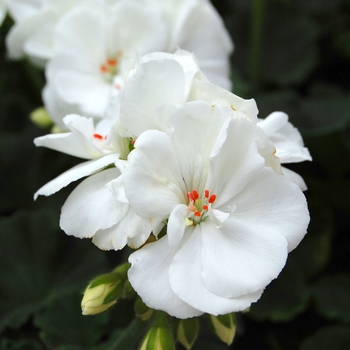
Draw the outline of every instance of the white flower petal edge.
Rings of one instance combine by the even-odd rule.
[[[92,242],[99,248],[103,250],[120,250],[127,244],[134,248],[137,248],[145,243],[150,234],[152,229],[149,221],[141,218],[134,213],[127,203],[117,200],[109,188],[109,183],[115,181],[120,175],[120,171],[115,168],[100,172],[89,177],[79,184],[73,191],[67,199],[62,208],[60,223],[61,228],[65,231],[67,235],[72,235],[79,238],[92,238]]]
[[[129,280],[142,299],[152,308],[163,310],[174,316],[182,318],[192,317],[199,311],[216,315],[245,309],[259,298],[263,290],[279,273],[284,265],[289,251],[295,248],[305,234],[309,219],[305,197],[299,187],[272,169],[267,158],[274,157],[274,148],[259,128],[245,118],[232,118],[232,110],[222,106],[213,106],[202,101],[196,101],[177,108],[168,120],[172,130],[170,135],[157,131],[147,131],[140,135],[128,159],[129,163],[123,174],[126,195],[132,208],[143,218],[168,217],[168,234],[157,242],[148,244],[130,256]],[[207,140],[207,146],[202,147],[202,140]]]
[[[312,159],[308,149],[304,145],[302,137],[300,133],[288,120],[288,115],[283,112],[273,112],[264,119],[259,119],[258,126],[263,130],[266,135],[276,146],[276,154],[280,159],[282,164],[289,163],[301,162],[306,160],[311,161]]]
[[[34,200],[40,195],[49,196],[55,193],[72,182],[101,170],[107,166],[116,162],[119,158],[119,154],[114,154],[112,153],[96,160],[92,160],[79,164],[63,173],[40,188],[34,195]]]

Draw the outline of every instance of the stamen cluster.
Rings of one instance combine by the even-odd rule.
[[[206,219],[207,215],[206,215],[209,209],[209,205],[213,204],[214,203],[216,199],[216,195],[214,194],[210,194],[209,190],[205,190],[202,198],[199,198],[199,194],[197,190],[193,190],[192,192],[187,192],[187,197],[189,202],[188,205],[189,210],[193,213],[190,216],[192,220],[193,224],[198,224]]]

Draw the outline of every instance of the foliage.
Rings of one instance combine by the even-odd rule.
[[[232,75],[235,93],[245,98],[254,97],[257,101],[261,118],[276,110],[283,110],[289,114],[291,122],[302,131],[306,145],[313,157],[313,163],[294,164],[292,168],[303,176],[308,186],[307,194],[311,215],[311,222],[307,236],[290,256],[286,266],[277,280],[268,286],[260,301],[252,306],[249,312],[237,315],[237,329],[235,341],[229,348],[246,350],[255,349],[288,350],[341,349],[350,348],[350,283],[349,260],[350,238],[348,234],[350,205],[350,43],[350,3],[346,0],[327,1],[247,0],[228,1],[216,0],[214,4],[222,15],[231,34],[236,47],[232,59]],[[29,122],[29,114],[42,104],[40,93],[44,80],[43,74],[24,61],[10,62],[6,57],[4,38],[12,22],[8,17],[0,29],[1,50],[0,63],[1,78],[0,83],[0,180],[1,192],[0,213],[0,328],[1,334],[0,349],[46,349],[79,350],[136,349],[148,324],[140,320],[132,321],[134,313],[132,303],[127,300],[120,301],[110,312],[95,316],[82,316],[79,307],[82,292],[90,280],[98,274],[111,271],[122,258],[119,252],[100,252],[91,243],[66,236],[58,227],[59,210],[74,184],[49,198],[40,198],[33,203],[33,194],[41,186],[76,163],[74,158],[45,149],[34,148],[32,138],[48,133]],[[208,324],[202,323],[195,349],[226,349],[227,347],[208,332]]]

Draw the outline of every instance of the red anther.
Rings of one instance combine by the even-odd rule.
[[[187,197],[190,201],[193,200],[193,194],[191,192],[187,192]]]
[[[105,137],[104,135],[104,140],[107,140],[108,135],[106,135]]]
[[[107,62],[109,66],[115,66],[117,64],[117,60],[115,59],[107,59]]]
[[[214,194],[212,194],[209,199],[208,201],[211,205],[212,204],[214,203],[216,199],[216,195]]]
[[[205,190],[204,193],[205,191],[205,198],[209,198],[209,190]]]
[[[134,145],[136,141],[136,139],[133,139],[131,142],[132,145]]]
[[[103,139],[103,136],[97,133],[96,133],[92,135],[94,136],[94,137],[101,140]]]
[[[197,211],[197,213],[196,211],[194,215],[198,217],[202,216],[201,215],[201,213]]]
[[[100,71],[103,73],[107,73],[108,71],[108,69],[106,65],[105,64],[101,64],[100,67]]]
[[[115,88],[118,90],[122,89],[121,88],[121,85],[119,84],[115,84]]]
[[[197,200],[199,197],[199,195],[197,191],[195,190],[193,190],[192,193],[194,200]]]
[[[206,205],[204,205],[203,208],[203,210],[207,211],[208,210],[208,206]]]

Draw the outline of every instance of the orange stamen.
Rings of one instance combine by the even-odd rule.
[[[103,136],[97,133],[96,133],[92,135],[94,136],[94,137],[101,140],[103,139]]]
[[[107,64],[110,66],[115,66],[117,64],[117,60],[115,59],[107,59]]]
[[[203,210],[207,211],[208,210],[208,206],[206,205],[204,205],[203,208]]]
[[[197,211],[197,213],[196,211],[194,215],[198,217],[202,216],[201,215],[201,213]]]
[[[205,191],[205,198],[209,198],[209,190],[205,190],[204,193]]]
[[[106,65],[105,64],[101,64],[100,67],[101,72],[103,73],[107,73],[108,71],[108,69]]]
[[[208,201],[211,205],[212,204],[214,203],[216,199],[216,195],[214,194],[212,194],[209,199]]]

